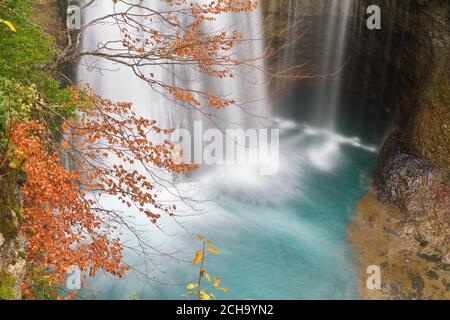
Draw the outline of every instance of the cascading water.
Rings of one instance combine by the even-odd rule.
[[[245,40],[233,49],[233,55],[249,57],[253,67],[241,66],[233,70],[240,76],[230,79],[212,79],[184,66],[174,65],[169,68],[153,66],[151,70],[155,77],[171,84],[233,97],[241,104],[221,111],[211,119],[173,103],[154,91],[128,68],[100,58],[86,57],[79,63],[78,80],[89,83],[97,93],[112,100],[132,102],[135,113],[159,122],[163,127],[192,129],[193,120],[202,120],[205,127],[236,128],[262,128],[274,121],[281,131],[281,143],[279,155],[280,170],[275,176],[262,176],[254,166],[216,165],[177,182],[177,192],[195,195],[194,208],[174,196],[168,188],[161,191],[160,198],[176,204],[182,217],[175,223],[173,219],[162,218],[160,230],[154,228],[147,219],[113,199],[106,199],[104,205],[124,212],[124,218],[137,229],[142,238],[147,239],[149,253],[142,252],[142,244],[127,231],[123,229],[122,241],[126,244],[125,261],[136,268],[122,281],[106,275],[98,275],[90,281],[90,287],[95,289],[97,298],[128,298],[136,292],[141,298],[156,299],[172,299],[180,297],[186,284],[195,280],[196,270],[188,264],[197,248],[191,233],[201,233],[216,243],[223,254],[207,260],[208,273],[222,277],[222,285],[232,289],[228,295],[219,293],[218,298],[252,299],[351,298],[355,294],[354,276],[355,272],[346,243],[345,231],[356,199],[364,193],[363,182],[376,159],[372,149],[355,138],[340,137],[329,124],[318,128],[297,119],[269,121],[274,119],[267,92],[264,72],[264,45],[262,33],[262,13],[260,7],[256,12],[244,15],[226,14],[204,27],[217,32],[229,28],[242,32]],[[337,56],[328,55],[327,68],[338,69],[345,59],[344,46],[346,27],[341,26],[342,19],[331,16],[326,24],[329,34],[328,49]],[[96,49],[98,44],[122,39],[118,26],[112,21],[90,27],[83,38],[82,49]],[[112,1],[96,1],[83,11],[85,23],[112,12]],[[322,87],[323,105],[334,109],[339,89],[327,90]],[[164,9],[165,1],[147,0],[142,3],[156,10]],[[338,14],[338,3],[347,3],[342,7],[346,13],[351,1],[332,1],[332,12]],[[333,37],[331,33],[338,26],[338,37]],[[322,113],[330,118],[336,110]],[[125,5],[116,7],[116,11],[126,9]]]
[[[339,105],[339,95],[341,91],[342,79],[342,71],[345,65],[347,52],[347,44],[349,24],[349,17],[353,4],[353,0],[331,0],[329,6],[328,18],[325,24],[324,37],[325,42],[324,47],[324,56],[321,64],[319,68],[319,74],[326,76],[331,75],[330,81],[322,81],[317,93],[317,123],[331,130],[335,130],[335,123]]]
[[[344,137],[339,135],[337,124],[342,95],[342,75],[348,56],[348,39],[351,13],[354,6],[354,0],[308,1],[291,0],[288,8],[292,8],[291,19],[288,23],[293,26],[299,22],[306,13],[304,11],[308,10],[310,15],[316,17],[311,32],[315,33],[315,39],[308,41],[315,41],[320,43],[314,48],[317,52],[313,52],[313,73],[318,76],[317,84],[312,88],[313,96],[308,103],[312,109],[309,121],[316,129],[307,131],[316,133],[317,141],[305,151],[311,161],[318,169],[331,171],[336,166],[339,160],[339,150],[342,144],[349,143],[356,147],[363,144],[357,137],[351,138]],[[282,66],[288,66],[293,63],[293,51],[297,50],[295,46],[284,52]],[[296,36],[288,36],[288,42]],[[375,147],[366,146],[372,151]]]
[[[261,24],[262,20],[262,14],[261,9],[244,15],[230,13],[221,15],[214,21],[208,24],[205,28],[214,33],[230,30],[236,30],[242,33],[243,40],[232,49],[231,55],[238,58],[241,57],[244,59],[242,65],[233,68],[234,78],[212,79],[208,77],[204,77],[204,81],[208,82],[204,88],[209,89],[213,92],[222,96],[236,99],[237,105],[222,110],[217,114],[218,121],[227,127],[257,127],[268,123],[267,119],[270,115],[270,105],[266,87],[266,80],[263,71],[265,69],[264,62],[264,37]],[[202,2],[210,2],[206,0]]]

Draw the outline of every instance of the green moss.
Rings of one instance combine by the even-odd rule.
[[[0,300],[10,300],[12,299],[14,294],[15,278],[5,273],[0,271]]]
[[[67,91],[62,88],[62,83],[58,78],[58,74],[57,55],[60,50],[56,44],[55,38],[52,34],[44,33],[45,29],[38,26],[39,23],[44,23],[46,21],[30,23],[38,13],[33,7],[33,1],[29,0],[21,0],[17,1],[2,1],[4,6],[0,7],[0,17],[13,23],[18,32],[0,32],[0,76],[25,86],[35,85],[42,96],[51,104],[62,104],[68,100],[69,95]]]
[[[22,260],[26,260],[27,259],[27,255],[24,251],[20,250],[17,252],[19,258],[24,259]]]
[[[11,206],[18,207],[12,204],[16,204],[16,191],[15,172],[8,170],[7,173],[4,169],[0,171],[0,176],[2,176],[2,179],[0,179],[0,232],[7,241],[16,237],[18,232],[18,228],[14,222],[14,210],[11,209]]]
[[[13,222],[9,215],[8,209],[3,206],[0,209],[0,232],[6,240],[8,240],[12,239],[17,236],[17,232],[18,232],[17,228]]]
[[[48,280],[45,276],[48,272],[42,268],[31,265],[30,264],[27,273],[27,278],[30,284],[29,288],[31,292],[32,297],[37,300],[56,300],[58,296],[58,286],[55,284],[50,284]]]
[[[45,2],[38,2],[34,0],[0,0],[0,18],[10,21],[18,31],[13,33],[7,29],[0,29],[0,155],[7,155],[9,159],[0,165],[0,232],[7,241],[16,238],[18,233],[18,228],[15,215],[20,223],[23,219],[22,209],[19,203],[17,194],[20,185],[26,181],[26,175],[21,169],[22,164],[14,158],[13,146],[9,143],[7,133],[11,117],[16,121],[23,121],[31,119],[37,119],[45,121],[49,132],[52,138],[58,139],[57,132],[63,118],[73,117],[78,106],[70,102],[72,98],[70,90],[65,87],[59,76],[60,67],[58,57],[61,51],[58,47],[57,41],[61,41],[61,36],[57,31],[59,26],[53,20],[59,19],[56,10],[65,11],[66,1],[62,0]],[[49,284],[45,277],[44,270],[29,267],[27,276],[33,283],[32,290],[35,297],[39,299],[51,299],[56,297],[57,288]],[[13,291],[15,280],[0,270],[0,299],[12,299]],[[58,112],[60,116],[41,111],[44,105],[58,106]],[[26,260],[26,252],[19,251],[17,256]]]
[[[26,177],[20,169],[21,164],[17,163],[6,133],[8,129],[10,119],[21,121],[38,118],[46,122],[50,133],[58,140],[57,133],[62,121],[61,116],[66,119],[75,116],[75,112],[78,106],[70,102],[72,96],[69,89],[65,89],[57,77],[58,67],[55,63],[57,55],[54,36],[44,32],[45,28],[40,28],[38,24],[47,22],[39,18],[43,13],[37,11],[39,7],[33,0],[1,0],[0,17],[13,23],[18,32],[11,32],[6,28],[0,31],[0,154],[8,154],[9,160],[0,167],[0,231],[5,238],[9,239],[17,236],[17,228],[12,218],[14,212],[18,219],[22,220],[22,213],[16,197],[18,186],[25,181]],[[46,112],[41,112],[43,105],[59,105],[58,112],[60,116],[56,116]],[[53,4],[63,7],[65,1],[62,0]],[[57,8],[47,10],[59,10]]]
[[[12,204],[11,204],[9,208],[14,212],[20,223],[23,220],[24,218],[21,208],[19,206]]]
[[[14,79],[24,83],[33,83],[37,84],[43,89],[51,89],[54,85],[54,81],[45,69],[45,66],[51,63],[54,56],[54,51],[50,48],[53,41],[50,37],[44,37],[40,29],[30,24],[27,20],[33,12],[30,5],[30,1],[20,0],[22,1],[6,1],[6,5],[10,10],[0,7],[0,15],[3,19],[11,21],[17,29],[17,33],[7,32],[0,32],[0,42],[2,50],[0,52],[0,75],[9,79]]]

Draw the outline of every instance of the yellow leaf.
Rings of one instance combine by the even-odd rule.
[[[230,292],[230,290],[226,288],[218,288],[216,289],[222,291],[226,293]]]
[[[205,276],[208,282],[212,281],[211,280],[211,278],[209,274],[205,273]]]
[[[187,290],[191,290],[195,288],[197,285],[190,283],[192,284],[188,284],[186,287]]]
[[[213,246],[214,245],[212,241],[208,240],[205,240],[205,243],[210,246]]]
[[[197,234],[197,240],[201,241],[205,240],[205,237],[203,235],[199,234]]]
[[[0,18],[0,23],[2,23],[8,26],[11,31],[16,32],[16,29],[12,23],[8,21],[1,19]]]
[[[203,291],[201,291],[200,295],[200,299],[203,300],[210,300],[211,298],[211,296],[205,292]]]
[[[219,287],[220,283],[220,279],[216,277],[215,276],[214,283],[214,287]]]
[[[220,253],[220,251],[212,247],[208,247],[210,248],[207,248],[207,252],[208,251],[215,254],[219,255]]]
[[[193,265],[196,265],[200,263],[203,257],[203,252],[201,251],[197,251],[195,257],[192,262]]]

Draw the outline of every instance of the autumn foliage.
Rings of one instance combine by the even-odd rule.
[[[187,292],[183,296],[189,299],[195,297],[201,300],[216,300],[217,298],[215,292],[222,292],[227,293],[231,290],[220,286],[221,282],[220,278],[216,277],[212,278],[210,274],[208,274],[205,265],[205,259],[207,253],[211,253],[217,255],[221,255],[220,251],[216,249],[212,241],[208,240],[203,235],[198,234],[196,239],[202,242],[202,249],[196,252],[195,256],[191,264],[195,266],[199,265],[198,274],[198,278],[195,283],[191,283],[186,286]],[[202,286],[202,280],[206,281],[208,285]]]
[[[167,7],[158,12],[154,9],[141,4],[131,4],[125,1],[117,0],[113,2],[119,7],[114,13],[94,20],[93,25],[101,23],[115,23],[120,30],[122,37],[120,46],[114,41],[99,44],[96,49],[84,49],[75,55],[75,59],[81,56],[100,57],[130,67],[137,76],[148,83],[154,90],[172,96],[176,101],[187,104],[196,109],[208,106],[216,110],[236,103],[231,97],[224,97],[217,93],[195,89],[181,85],[175,85],[161,79],[151,70],[152,66],[164,66],[166,72],[171,72],[170,67],[177,65],[187,67],[192,71],[205,74],[215,78],[228,78],[236,76],[236,66],[253,64],[255,57],[242,57],[233,53],[233,48],[241,42],[246,41],[237,30],[222,30],[211,32],[211,22],[215,20],[222,14],[243,13],[254,10],[258,5],[259,0],[226,0],[206,1],[201,4],[195,1],[181,0],[166,0]]]
[[[28,241],[28,257],[30,262],[51,271],[48,275],[50,283],[63,281],[64,274],[70,266],[76,265],[92,274],[101,268],[110,273],[123,277],[126,266],[121,263],[121,248],[118,239],[109,238],[110,230],[102,222],[101,218],[95,215],[92,208],[94,202],[86,197],[84,193],[80,191],[77,182],[80,178],[80,171],[69,171],[64,168],[56,151],[47,149],[44,142],[45,136],[45,126],[35,120],[12,124],[13,132],[11,140],[14,146],[17,160],[23,164],[22,170],[26,173],[27,179],[21,189],[24,200],[23,212],[25,219],[21,229]]]
[[[89,87],[79,88],[74,87],[71,91],[71,98],[67,105],[57,106],[45,103],[43,98],[31,103],[30,116],[25,119],[11,117],[8,122],[12,169],[22,171],[26,178],[21,186],[23,222],[21,228],[22,234],[28,239],[28,263],[44,270],[49,283],[59,285],[64,283],[66,271],[72,266],[77,266],[87,275],[94,276],[100,269],[123,278],[128,267],[122,260],[122,247],[114,222],[122,221],[121,213],[104,208],[99,200],[102,196],[118,198],[127,208],[134,207],[156,225],[163,214],[173,216],[177,208],[173,205],[158,201],[156,186],[159,182],[155,171],[183,174],[195,168],[193,164],[182,164],[177,161],[176,149],[169,139],[172,130],[158,127],[156,121],[137,116],[133,111],[130,103],[116,103],[95,94]],[[99,56],[131,67],[137,76],[148,82],[153,89],[161,88],[175,100],[198,107],[204,104],[220,109],[234,103],[232,99],[226,99],[209,92],[199,92],[165,83],[145,71],[147,67],[163,63],[188,64],[213,77],[233,77],[231,67],[244,62],[228,53],[241,38],[238,32],[207,34],[202,26],[221,14],[245,12],[255,9],[258,1],[230,0],[218,0],[201,4],[182,0],[176,1],[166,0],[170,10],[158,13],[149,8],[141,8],[148,17],[151,25],[153,21],[159,28],[140,25],[130,11],[112,16],[121,27],[123,51],[108,47],[108,42],[91,51],[78,51],[77,56]],[[59,108],[77,109],[77,117],[69,118],[62,115]],[[29,287],[34,284],[30,280],[24,284],[24,292],[28,298],[33,298]],[[56,135],[54,131],[54,122],[61,123]],[[143,36],[135,37],[137,29]],[[126,2],[114,0],[115,4]],[[217,288],[219,280],[214,281]],[[187,16],[188,20],[179,18]]]
[[[69,170],[64,167],[54,145],[48,143],[49,137],[44,123],[36,120],[11,123],[12,129],[11,142],[14,147],[15,162],[19,163],[27,178],[21,189],[24,201],[23,212],[25,219],[22,229],[29,242],[29,258],[31,262],[49,271],[48,276],[50,283],[62,283],[69,267],[76,266],[92,276],[100,269],[123,278],[127,267],[122,261],[122,248],[113,227],[108,222],[121,213],[103,209],[97,201],[95,195],[107,195],[116,197],[129,207],[134,206],[156,224],[162,212],[171,215],[176,210],[174,206],[159,204],[156,199],[153,183],[144,171],[156,168],[178,173],[186,172],[194,168],[194,165],[175,163],[172,158],[173,144],[166,140],[159,144],[152,143],[148,134],[167,135],[172,131],[158,128],[155,121],[136,116],[131,110],[131,105],[127,103],[115,103],[101,98],[89,90],[78,91],[73,89],[74,98],[72,103],[81,103],[79,118],[64,123],[64,136],[58,149],[77,151],[71,161],[75,169]],[[133,164],[138,161],[144,170],[140,174],[133,165],[126,169],[126,164]],[[114,158],[113,164],[104,163],[110,157]]]

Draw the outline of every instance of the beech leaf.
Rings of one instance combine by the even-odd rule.
[[[207,252],[208,251],[215,254],[220,255],[220,251],[212,247],[208,247],[210,248],[207,248]]]
[[[201,251],[197,251],[195,257],[192,262],[193,265],[196,265],[200,263],[203,257],[203,252]]]

